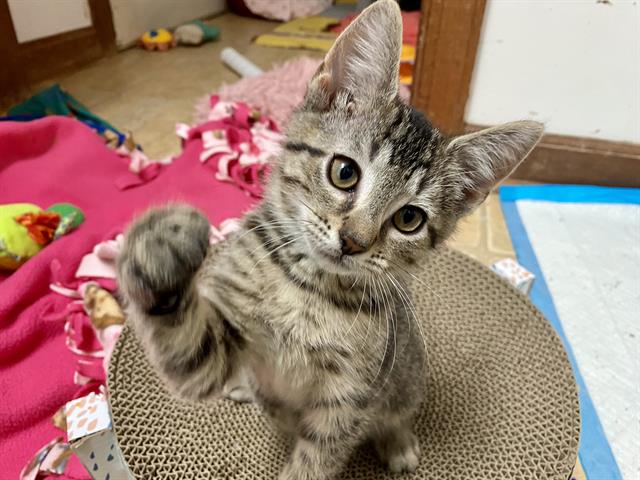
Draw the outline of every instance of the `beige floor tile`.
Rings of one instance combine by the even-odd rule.
[[[462,219],[459,224],[457,229],[452,238],[451,243],[458,248],[476,248],[480,246],[482,241],[483,231],[486,217],[484,205],[481,205],[473,214]]]
[[[492,192],[484,203],[470,216],[461,220],[459,229],[449,242],[450,246],[466,253],[486,265],[490,265],[501,259],[508,258],[516,258],[502,212],[497,192]]]
[[[498,194],[494,192],[486,199],[486,207],[487,215],[485,227],[487,233],[488,249],[493,252],[502,253],[508,256],[513,254],[513,247],[504,218]]]
[[[572,474],[571,479],[572,480],[587,480],[587,478],[579,459],[576,461],[576,465]]]

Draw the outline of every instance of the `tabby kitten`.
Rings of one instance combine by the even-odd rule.
[[[416,322],[405,283],[415,263],[450,235],[458,219],[479,204],[491,189],[523,160],[542,134],[540,123],[518,122],[451,139],[443,137],[420,113],[399,101],[397,80],[401,45],[401,15],[393,0],[380,0],[367,9],[340,36],[309,85],[306,97],[290,122],[282,155],[274,164],[262,204],[244,217],[241,231],[220,245],[209,246],[209,222],[202,213],[188,206],[176,205],[152,210],[136,221],[128,232],[119,263],[119,285],[128,303],[128,314],[152,362],[173,389],[187,398],[204,399],[223,393],[236,400],[256,400],[295,438],[295,448],[280,480],[319,480],[335,478],[359,443],[372,439],[381,458],[393,472],[412,472],[419,463],[420,448],[411,427],[423,395],[425,349],[420,325]]]

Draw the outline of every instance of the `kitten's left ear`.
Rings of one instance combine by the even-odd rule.
[[[524,159],[539,141],[543,132],[543,124],[532,121],[517,121],[455,138],[446,146],[446,154],[450,161],[456,162],[461,171],[463,188],[465,196],[461,210],[463,214],[469,213],[484,200],[494,186],[511,174]]]
[[[402,42],[402,18],[398,4],[393,0],[377,0],[360,14],[342,33],[335,42],[308,86],[306,100],[313,108],[322,109],[328,108],[338,92],[347,90],[354,99],[387,98],[392,99],[397,95],[400,57]]]

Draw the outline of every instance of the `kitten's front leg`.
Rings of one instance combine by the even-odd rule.
[[[342,406],[320,407],[305,412],[300,421],[298,434],[294,448],[288,463],[280,475],[279,480],[326,480],[335,479],[346,464],[350,456],[363,439],[363,427],[361,422],[356,416],[356,411],[347,405]]]
[[[414,472],[419,465],[420,455],[420,447],[418,439],[412,430],[412,424],[415,422],[414,415],[406,414],[402,415],[397,413],[385,412],[380,412],[376,422],[376,427],[373,434],[374,444],[380,458],[387,466],[392,473],[405,473]]]
[[[226,324],[215,307],[198,290],[197,282],[203,263],[210,254],[209,241],[210,224],[203,214],[191,207],[183,205],[175,205],[149,211],[132,225],[126,234],[124,246],[118,262],[118,275],[119,287],[127,302],[128,319],[133,322],[154,365],[173,389],[183,396],[194,399],[207,397],[219,391],[229,371],[230,336],[225,333]]]

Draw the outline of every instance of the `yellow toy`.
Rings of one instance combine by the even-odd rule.
[[[43,249],[47,244],[78,227],[84,220],[84,214],[76,207],[70,204],[55,204],[45,210],[36,205],[27,203],[0,205],[0,270],[16,270],[25,262]]]
[[[16,217],[29,213],[38,213],[42,209],[36,205],[24,203],[25,204],[18,204],[4,205],[0,207],[0,269],[11,270],[15,270],[25,261],[39,252],[44,247],[28,235],[27,229],[22,225],[15,221]]]
[[[141,37],[139,41],[140,46],[150,51],[155,50],[162,51],[166,51],[175,45],[173,34],[167,30],[162,28],[160,29],[155,29],[144,33]]]

